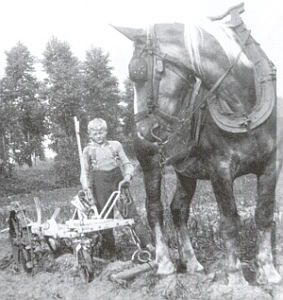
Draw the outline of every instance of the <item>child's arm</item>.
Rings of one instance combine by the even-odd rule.
[[[132,163],[130,161],[126,155],[122,145],[119,141],[117,144],[117,146],[118,154],[120,159],[121,167],[123,168],[123,172],[124,178],[126,181],[130,182],[134,174],[134,167]]]

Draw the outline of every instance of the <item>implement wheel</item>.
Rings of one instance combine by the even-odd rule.
[[[78,261],[80,277],[81,277],[83,281],[87,283],[93,280],[94,276],[94,268],[91,256],[88,251],[84,249],[80,249],[78,252]]]
[[[13,257],[16,264],[17,269],[22,268],[25,272],[29,273],[33,270],[33,265],[31,257],[31,246],[30,233],[28,232],[28,228],[23,226],[20,221],[16,212],[11,210],[9,221],[9,230],[10,242],[13,254]]]

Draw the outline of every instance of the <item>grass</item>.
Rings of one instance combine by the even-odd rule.
[[[46,161],[38,161],[36,165],[31,168],[26,166],[19,168],[18,166],[14,171],[12,177],[6,178],[0,177],[0,202],[3,197],[18,194],[32,193],[34,191],[41,191],[39,190],[48,191],[61,187],[57,184],[55,184],[55,178],[52,171],[53,164],[53,160],[48,160]]]

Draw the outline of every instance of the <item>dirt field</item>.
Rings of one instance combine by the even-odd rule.
[[[74,261],[72,254],[65,254],[55,259],[47,256],[45,265],[35,271],[35,274],[31,275],[22,272],[15,272],[11,256],[11,251],[7,233],[0,235],[0,296],[1,300],[16,299],[26,300],[37,299],[68,299],[72,300],[81,299],[85,300],[96,299],[124,299],[148,299],[152,300],[167,299],[198,299],[205,300],[232,299],[236,300],[245,299],[255,299],[259,300],[270,299],[283,299],[283,288],[282,283],[277,285],[266,285],[258,286],[252,285],[253,274],[250,267],[255,249],[252,215],[254,207],[255,187],[254,178],[242,178],[234,187],[240,214],[243,221],[243,228],[241,233],[242,251],[241,259],[244,267],[244,274],[251,284],[246,286],[227,286],[221,270],[223,250],[219,236],[217,232],[218,226],[218,214],[209,183],[203,182],[199,183],[192,210],[192,217],[189,225],[192,230],[191,238],[199,260],[204,266],[207,273],[190,275],[180,273],[164,277],[156,276],[153,270],[141,275],[127,283],[119,283],[110,281],[110,275],[134,266],[132,262],[126,260],[130,258],[129,249],[135,249],[129,241],[121,240],[121,235],[117,234],[117,243],[121,251],[120,260],[104,265],[97,265],[97,275],[91,283],[83,283],[78,274],[73,271]],[[36,194],[44,204],[45,216],[51,216],[54,206],[60,206],[63,210],[62,220],[71,214],[68,199],[76,194],[77,188],[65,190],[57,190],[50,192],[42,192]],[[276,266],[283,278],[283,224],[277,215],[278,224],[276,238]],[[2,198],[1,228],[5,228],[5,206],[14,200],[21,200],[27,205],[33,217],[32,199],[34,194]],[[144,199],[144,193],[141,178],[136,178],[132,188],[133,195],[136,200],[141,215],[145,218]],[[167,174],[165,181],[166,188],[163,192],[163,198],[165,202],[171,200],[174,183],[174,178],[172,174]],[[168,241],[175,240],[169,220],[167,223]],[[172,256],[176,258],[176,251],[172,248]]]

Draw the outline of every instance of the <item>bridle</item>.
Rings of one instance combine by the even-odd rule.
[[[148,35],[146,44],[139,55],[140,58],[145,51],[147,55],[146,68],[147,72],[146,76],[149,83],[149,92],[147,96],[147,109],[139,112],[134,115],[134,119],[136,123],[149,117],[154,116],[162,122],[168,131],[172,131],[173,126],[177,125],[178,128],[183,125],[185,121],[183,118],[179,118],[178,115],[181,110],[183,105],[179,105],[176,115],[170,115],[160,109],[158,103],[160,80],[161,82],[162,75],[166,68],[172,71],[182,79],[186,83],[186,87],[183,92],[178,103],[184,103],[184,99],[188,93],[188,89],[192,88],[195,82],[196,75],[194,71],[186,67],[183,63],[172,56],[161,52],[158,38],[155,33],[154,26]],[[162,144],[164,141],[154,134],[154,130],[156,127],[151,128],[151,135]]]

